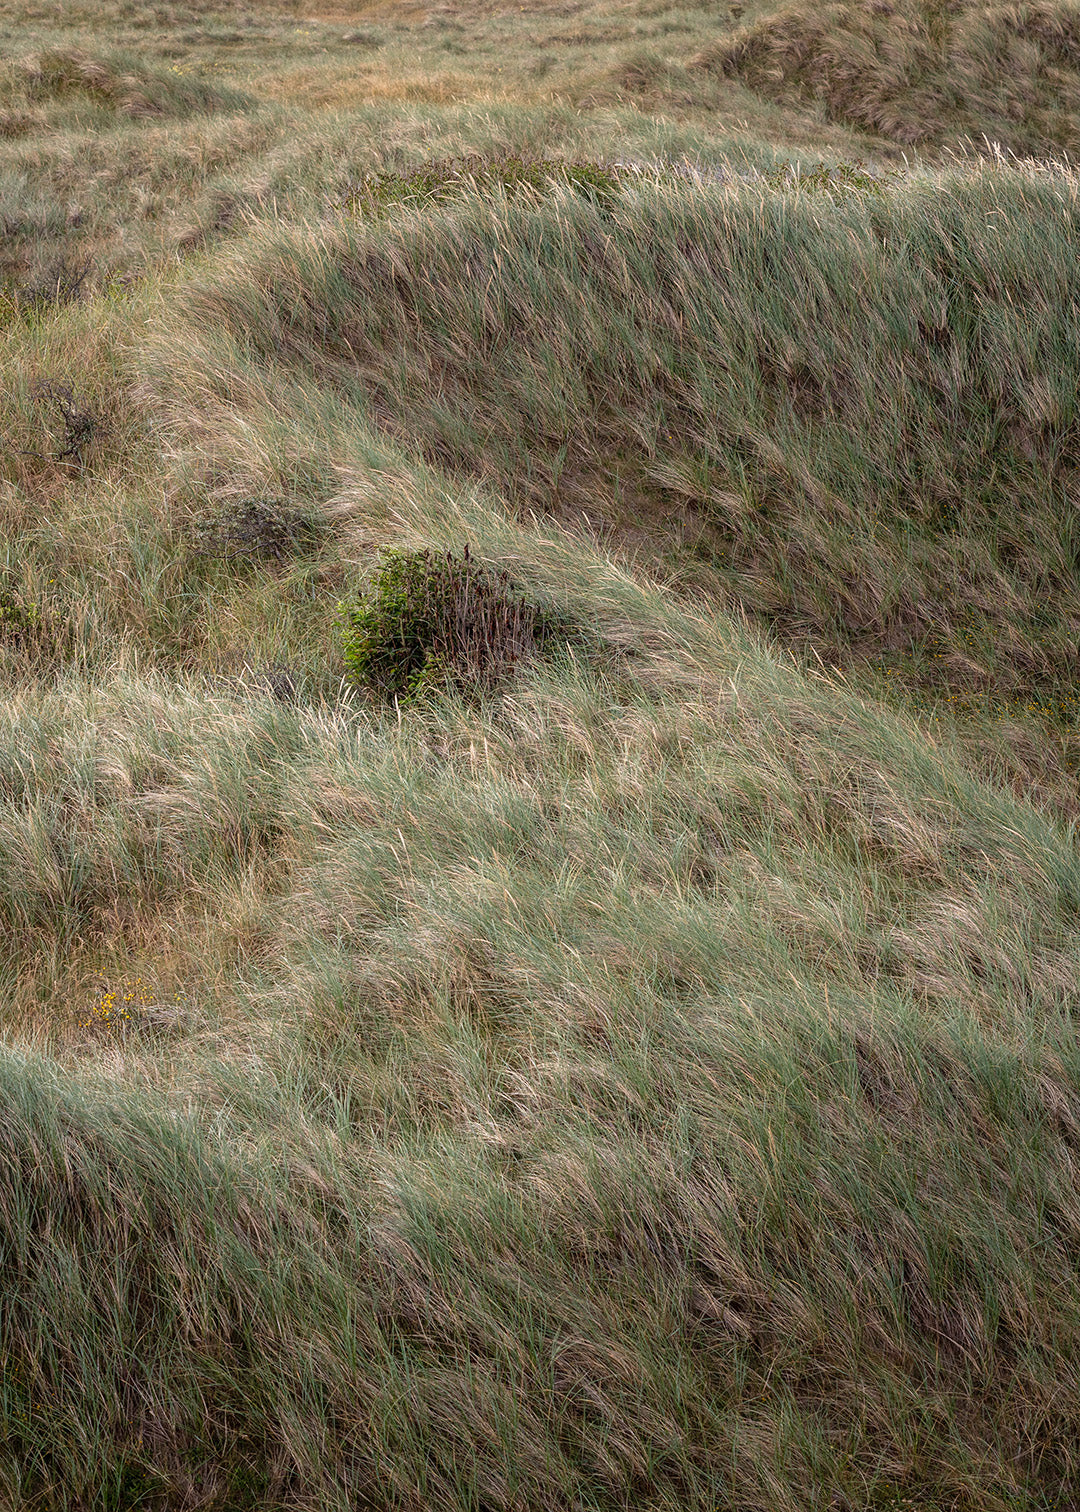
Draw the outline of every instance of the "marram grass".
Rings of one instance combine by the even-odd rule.
[[[1075,13],[1067,7],[831,10],[409,7],[61,2],[46,15],[0,0],[0,433],[0,1508],[14,1512],[384,1512],[775,1512],[1066,1512],[1080,1502],[1080,1097],[1075,679],[1078,626]],[[378,608],[379,562],[464,563],[560,634],[527,655],[507,598],[411,592],[360,619],[371,666],[410,627],[461,675],[428,678],[422,698],[381,697],[342,632],[343,606]]]

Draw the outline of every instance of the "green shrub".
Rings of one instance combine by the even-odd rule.
[[[385,551],[367,594],[358,603],[340,606],[345,658],[352,679],[384,698],[410,702],[430,689],[455,689],[470,696],[494,689],[518,662],[540,650],[553,638],[569,635],[564,621],[523,600],[505,572],[496,573],[474,561],[466,544],[462,557],[432,555],[429,551]]]

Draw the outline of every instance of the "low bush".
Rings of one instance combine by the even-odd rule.
[[[22,309],[41,309],[75,302],[84,296],[84,285],[94,265],[89,259],[76,259],[65,253],[61,253],[35,276],[19,286],[16,292],[17,305]]]
[[[101,416],[79,404],[72,384],[47,381],[36,385],[33,395],[38,404],[51,411],[53,421],[63,428],[57,448],[52,454],[52,461],[72,463],[82,467],[86,449],[104,427]]]
[[[462,557],[432,555],[429,551],[385,551],[367,594],[356,604],[341,606],[345,660],[352,680],[384,698],[408,702],[433,689],[454,689],[469,696],[493,690],[517,664],[559,638],[566,640],[571,628],[560,618],[524,600],[505,571],[497,573],[474,561],[466,544]]]
[[[249,497],[226,505],[214,519],[200,522],[194,530],[196,554],[231,559],[259,559],[281,563],[315,549],[326,531],[323,523],[312,515],[271,497]]]
[[[44,443],[44,449],[9,445],[11,454],[30,458],[41,464],[59,463],[81,469],[85,466],[87,450],[109,430],[108,422],[102,414],[85,406],[77,397],[74,385],[69,382],[46,380],[34,383],[30,390],[31,408],[23,421],[30,438]],[[0,302],[0,318],[4,312]]]
[[[0,286],[0,329],[19,319],[30,322],[55,308],[79,301],[87,295],[86,281],[93,269],[92,261],[74,259],[64,252],[39,268],[35,274],[23,279],[7,277]],[[25,229],[12,224],[0,216],[0,238],[6,235],[12,240]]]

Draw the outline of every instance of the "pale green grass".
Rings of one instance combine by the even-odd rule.
[[[1077,732],[1077,209],[1074,8],[859,11],[633,5],[57,4],[0,3],[0,991],[0,1506],[20,1512],[649,1509],[653,1512],[1064,1512],[1080,1500]],[[337,607],[367,584],[380,546],[460,551],[462,544],[580,632],[486,699],[383,708],[345,680]],[[444,199],[373,209],[362,181],[471,153],[622,164],[610,198],[454,179]],[[276,559],[200,547],[244,500],[321,522]]]
[[[666,618],[666,654],[698,670],[697,692],[667,688],[663,655],[637,685],[566,672],[531,678],[487,717],[449,708],[422,723],[234,704],[131,676],[21,698],[12,708],[20,745],[5,758],[4,919],[13,936],[58,939],[72,959],[123,910],[148,921],[139,969],[164,1004],[182,982],[190,1007],[176,1030],[135,1015],[101,1040],[72,1025],[48,1059],[6,1061],[10,1222],[53,1237],[21,1262],[9,1333],[54,1482],[99,1498],[106,1474],[153,1465],[178,1499],[183,1464],[205,1491],[223,1484],[243,1442],[274,1505],[351,1505],[342,1490],[416,1484],[420,1503],[474,1505],[477,1478],[506,1505],[622,1504],[815,1506],[819,1490],[1009,1507],[1047,1477],[1077,1403],[1053,1342],[1077,1326],[1066,1255],[1077,1220],[1069,1150],[1077,1116],[1074,987],[1079,876],[1072,842],[1059,827],[966,776],[887,715],[843,722],[843,697],[732,636],[724,620]],[[223,992],[197,939],[236,928],[243,896],[257,913]],[[596,598],[625,612],[648,596],[601,577]],[[63,1139],[69,1175],[58,1182],[45,1150]],[[928,1446],[923,1393],[930,1390],[942,1425]],[[990,1434],[988,1459],[972,1462],[966,1433]],[[55,1268],[74,1240],[80,1281]],[[169,1107],[193,1120],[182,1146]],[[225,1413],[244,1401],[240,1437]],[[142,1288],[158,1299],[139,1323]]]

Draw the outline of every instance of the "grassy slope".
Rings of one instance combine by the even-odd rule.
[[[0,464],[0,936],[6,1043],[0,1062],[0,1499],[13,1508],[979,1508],[1069,1508],[1080,1495],[1080,1391],[1077,758],[1077,176],[955,157],[967,136],[1045,157],[1076,146],[1075,9],[781,13],[622,6],[64,5],[41,15],[0,2],[0,345],[6,450]],[[458,547],[465,541],[589,634],[476,707],[448,699],[386,713],[344,682],[336,604],[362,585],[378,545]],[[608,199],[476,183],[379,211],[362,178],[471,152],[641,164]],[[316,523],[276,559],[205,549],[217,522],[251,499]],[[878,180],[762,175],[861,157]]]
[[[745,22],[739,34],[709,43],[688,67],[737,79],[770,95],[819,102],[827,120],[854,126],[905,144],[941,143],[946,135],[965,131],[994,138],[1016,153],[1042,155],[1050,144],[1075,152],[1077,141],[1077,68],[1080,63],[1080,13],[1075,6],[907,3],[875,0],[870,5],[834,4],[809,13],[797,5]]]

